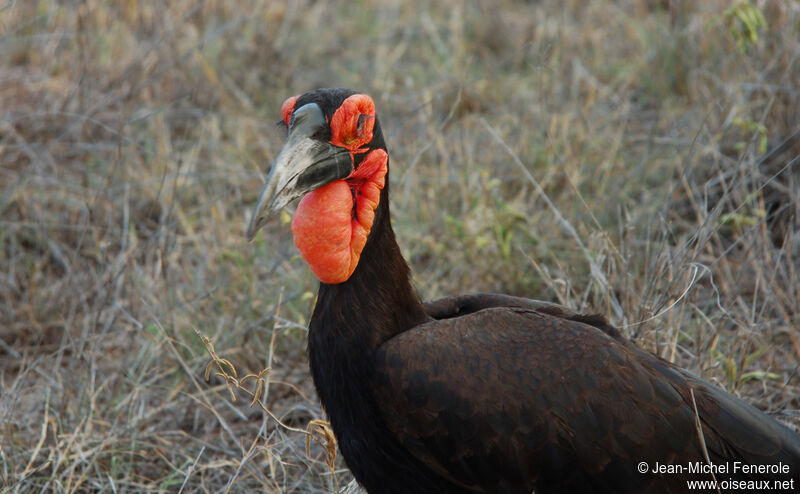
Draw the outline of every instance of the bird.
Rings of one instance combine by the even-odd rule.
[[[762,482],[785,481],[800,489],[800,435],[741,399],[679,367],[636,346],[601,315],[581,314],[548,302],[497,294],[466,294],[423,303],[392,229],[389,202],[389,154],[371,96],[346,88],[314,89],[286,100],[280,110],[288,135],[270,170],[251,217],[247,234],[250,241],[274,214],[299,197],[291,225],[294,244],[320,284],[309,326],[307,348],[312,379],[344,460],[357,482],[369,493],[430,493],[687,492],[687,480],[742,482],[740,488],[759,488]]]

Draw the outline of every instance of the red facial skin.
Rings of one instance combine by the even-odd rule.
[[[375,116],[374,103],[367,95],[357,94],[346,99],[333,115],[330,124],[332,134],[331,143],[349,150],[352,155],[368,152],[356,170],[343,180],[337,180],[306,194],[301,200],[292,221],[294,243],[316,277],[324,283],[335,284],[345,282],[354,272],[372,226],[375,213],[388,169],[388,155],[384,149],[370,150],[362,147],[372,140]],[[284,120],[289,120],[297,97],[288,100],[283,104]]]
[[[330,123],[332,133],[331,144],[348,149],[353,153],[358,153],[360,148],[372,141],[375,118],[375,107],[371,98],[364,94],[356,94],[347,98],[334,113]]]
[[[292,115],[294,111],[296,102],[300,95],[296,95],[286,99],[282,105],[281,110],[282,118],[286,125],[289,126]]]

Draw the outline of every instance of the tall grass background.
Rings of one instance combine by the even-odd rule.
[[[553,301],[581,311],[606,313],[635,343],[724,387],[793,427],[800,425],[800,7],[798,1],[442,1],[100,1],[11,0],[0,4],[0,491],[15,492],[330,492],[351,478],[339,457],[329,469],[325,448],[302,431],[324,418],[308,375],[304,337],[317,283],[293,247],[286,214],[272,220],[251,245],[243,234],[266,171],[282,144],[279,109],[284,98],[317,87],[347,85],[374,96],[389,147],[395,232],[424,298],[491,290]],[[239,390],[219,374],[233,375],[249,377]]]

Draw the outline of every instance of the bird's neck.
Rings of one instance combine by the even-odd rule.
[[[420,300],[411,282],[409,268],[402,256],[390,223],[387,184],[377,209],[374,224],[358,265],[352,275],[346,282],[332,285],[321,283],[316,305],[309,326],[309,357],[314,381],[323,404],[330,409],[332,404],[362,398],[371,401],[368,390],[374,352],[381,344],[394,336],[427,320]]]
[[[364,343],[368,351],[373,351],[386,340],[426,320],[421,301],[411,281],[410,269],[401,253],[391,226],[388,203],[388,190],[383,190],[372,230],[357,267],[347,282],[332,285],[321,283],[317,302],[312,319],[311,331],[321,331],[325,336],[351,342],[354,338]]]

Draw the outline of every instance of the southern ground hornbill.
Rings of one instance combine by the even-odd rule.
[[[543,302],[501,295],[469,295],[423,304],[411,283],[409,267],[401,255],[390,223],[387,150],[371,97],[347,89],[320,89],[287,99],[281,110],[289,136],[273,166],[252,217],[248,233],[251,240],[269,215],[302,196],[292,221],[295,245],[321,283],[309,329],[308,347],[312,377],[346,462],[358,482],[370,493],[577,492],[686,492],[686,480],[750,481],[787,480],[800,490],[800,436],[750,405],[690,373],[629,343],[601,316],[583,316]]]

